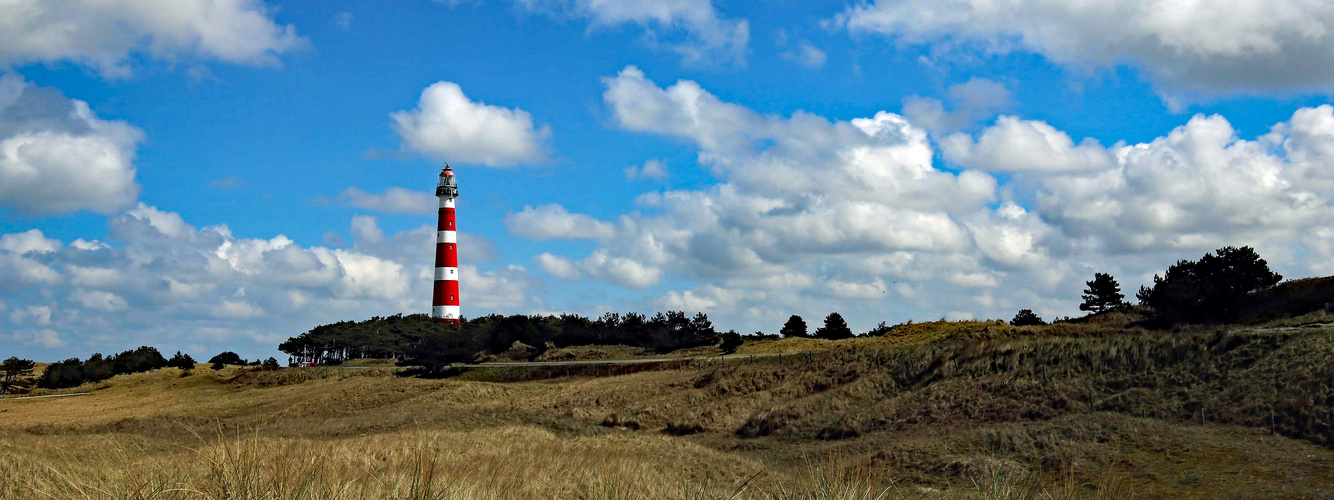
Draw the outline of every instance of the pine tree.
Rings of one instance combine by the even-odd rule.
[[[803,319],[797,315],[792,315],[779,332],[784,337],[808,337],[807,329],[807,325]]]
[[[1181,260],[1169,267],[1162,277],[1155,275],[1153,288],[1143,288],[1137,296],[1142,303],[1152,308],[1161,320],[1171,323],[1182,322],[1223,322],[1237,320],[1243,306],[1249,295],[1273,286],[1282,280],[1282,276],[1270,270],[1266,261],[1250,247],[1237,248],[1228,246],[1204,255],[1199,261]]]
[[[10,357],[0,364],[0,394],[7,394],[13,392],[23,392],[35,382],[31,377],[35,364],[33,361],[14,357]]]
[[[712,345],[718,343],[718,334],[708,317],[704,312],[698,312],[691,321],[690,328],[703,344],[708,345]]]
[[[1086,282],[1087,288],[1082,296],[1084,302],[1078,307],[1083,311],[1091,311],[1095,313],[1101,313],[1124,305],[1124,296],[1120,291],[1119,283],[1109,274],[1096,272],[1094,280]]]
[[[818,338],[830,340],[839,340],[853,337],[853,335],[851,331],[843,317],[838,312],[831,312],[825,319],[824,325],[816,331],[815,336]]]

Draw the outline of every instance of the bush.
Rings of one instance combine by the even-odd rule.
[[[741,336],[734,330],[730,330],[722,334],[721,335],[720,348],[726,353],[734,353],[744,342]]]
[[[166,367],[169,363],[156,348],[145,346],[104,358],[101,354],[94,354],[84,361],[74,358],[51,364],[36,383],[40,388],[55,389],[74,387],[90,382],[98,382],[119,374],[137,373]]]
[[[669,422],[662,432],[672,436],[685,436],[700,433],[706,430],[703,426],[697,423],[689,422]]]
[[[262,366],[266,369],[273,370],[279,368],[279,364],[277,360],[273,357],[269,357],[264,361]]]
[[[1023,326],[1046,325],[1045,321],[1030,309],[1021,309],[1010,322],[1011,325],[1016,326]]]
[[[208,360],[209,363],[229,365],[239,365],[243,366],[247,364],[246,360],[240,357],[237,353],[230,351],[225,351],[218,354]]]
[[[167,366],[179,368],[185,370],[189,370],[194,368],[196,363],[194,359],[188,354],[183,354],[178,350],[175,355],[167,361]]]
[[[214,361],[210,366],[211,369],[217,371],[215,370],[220,370],[224,369],[226,365],[220,362]]]

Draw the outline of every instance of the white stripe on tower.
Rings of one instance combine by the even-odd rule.
[[[459,274],[457,252],[457,240],[455,222],[455,199],[458,195],[457,184],[452,170],[447,163],[446,168],[441,172],[437,190],[439,201],[439,210],[436,257],[434,276],[432,317],[437,318],[446,323],[458,324],[461,319],[458,282]]]

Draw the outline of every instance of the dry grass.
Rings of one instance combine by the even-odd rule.
[[[791,338],[772,344],[823,348],[797,357],[731,356],[727,364],[688,363],[670,369],[606,376],[591,374],[518,382],[455,379],[429,380],[394,377],[391,369],[193,370],[188,377],[174,369],[116,377],[98,385],[93,396],[0,402],[0,498],[752,498],[756,499],[1233,497],[1238,498],[1310,498],[1334,489],[1334,453],[1324,446],[1332,445],[1334,336],[1319,328],[1281,328],[1259,331],[1194,330],[1171,335],[1106,330],[1106,325],[1013,328],[988,322],[937,322],[897,330],[897,335],[832,342]]]

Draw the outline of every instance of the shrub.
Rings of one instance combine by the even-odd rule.
[[[669,422],[663,432],[663,433],[674,436],[682,436],[695,434],[703,432],[707,429],[697,423],[677,422]]]
[[[269,357],[264,361],[262,366],[266,369],[272,370],[279,368],[279,364],[277,360],[273,357]]]
[[[721,334],[720,348],[726,353],[734,353],[744,342],[741,336],[733,329]]]
[[[244,366],[248,363],[236,353],[231,351],[225,351],[218,354],[208,360],[209,363],[229,365],[240,365]]]
[[[140,372],[166,367],[168,362],[154,347],[142,346],[135,349],[104,358],[101,354],[94,354],[85,361],[73,358],[49,365],[37,382],[38,387],[53,389],[75,387],[88,382],[98,382],[116,375]]]
[[[1016,326],[1024,326],[1043,325],[1047,323],[1030,309],[1021,309],[1010,322],[1011,325]]]
[[[194,368],[196,363],[194,359],[188,354],[183,354],[178,350],[175,355],[167,361],[167,366],[179,368],[185,370],[189,370]]]

